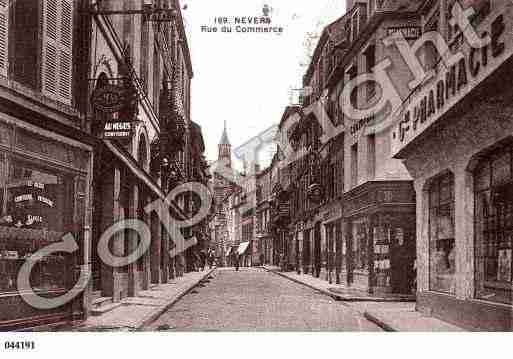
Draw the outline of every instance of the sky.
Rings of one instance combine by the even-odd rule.
[[[308,51],[304,43],[308,32],[319,33],[325,25],[335,20],[343,14],[345,7],[345,0],[180,0],[182,7],[186,7],[183,12],[192,60],[194,75],[191,92],[191,119],[201,125],[206,146],[206,156],[209,161],[217,159],[217,145],[221,137],[224,122],[226,119],[229,138],[233,149],[241,145],[254,136],[280,121],[285,108],[290,102],[290,89],[300,87],[302,77],[306,70]],[[259,33],[242,34],[235,31],[234,17],[260,17],[266,4],[271,8],[272,25],[283,27],[283,34]],[[215,17],[227,17],[232,23],[233,33],[211,33],[202,31],[202,26],[215,26]]]

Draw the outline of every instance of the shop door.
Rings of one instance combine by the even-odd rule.
[[[102,223],[103,203],[104,199],[102,195],[103,189],[104,188],[102,178],[101,176],[95,176],[93,194],[93,221],[92,236],[91,265],[92,283],[93,291],[101,291],[102,287],[101,278],[101,260],[97,252],[98,245],[102,232]]]
[[[390,259],[391,273],[390,284],[393,293],[404,294],[412,294],[413,279],[414,277],[413,267],[415,256],[415,237],[414,232],[415,231],[400,227],[396,227],[391,230],[391,246]]]
[[[315,223],[314,232],[314,271],[316,277],[320,277],[321,263],[321,226],[320,222]]]

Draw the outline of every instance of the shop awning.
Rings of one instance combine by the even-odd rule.
[[[103,140],[104,143],[109,150],[122,162],[126,165],[133,175],[143,182],[156,195],[161,199],[165,200],[166,196],[159,186],[155,182],[146,172],[142,170],[132,157],[124,151],[115,146],[110,140]],[[186,217],[182,210],[174,202],[170,202],[170,205],[176,214],[182,218],[179,219],[185,219]]]
[[[240,244],[238,248],[238,253],[239,255],[243,255],[249,246],[249,243],[251,242],[244,242]]]

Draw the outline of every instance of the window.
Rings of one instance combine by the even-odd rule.
[[[369,5],[369,12],[368,17],[370,18],[373,14],[375,10],[375,1],[377,0],[370,0],[368,1]]]
[[[353,222],[353,250],[354,268],[358,270],[368,270],[367,245],[367,224],[364,222]]]
[[[148,60],[148,56],[145,55],[148,53],[149,41],[149,37],[150,23],[146,19],[142,19],[141,31],[141,54],[140,59],[141,57],[140,70],[140,76],[143,88],[146,94],[148,94],[148,66],[149,68]]]
[[[35,90],[38,89],[39,79],[38,63],[39,55],[39,43],[38,45],[40,13],[39,12],[39,2],[31,0],[19,0],[14,3],[13,11],[14,11],[12,26],[11,28],[13,43],[12,47],[13,53],[11,57],[12,71],[13,78],[20,83]],[[5,43],[5,52],[9,46]],[[5,4],[8,4],[8,0],[4,0]],[[5,40],[7,42],[7,34]]]
[[[512,254],[513,224],[513,192],[511,188],[513,184],[512,169],[512,147],[506,147],[483,159],[474,172],[475,210],[475,229],[476,241],[475,245],[476,265],[476,296],[481,299],[510,304],[512,299]]]
[[[455,294],[455,242],[454,229],[455,225],[454,220],[454,176],[450,174],[437,177],[429,187],[429,226],[430,290],[451,294]]]
[[[376,147],[375,134],[372,134],[367,136],[368,151],[367,155],[368,167],[368,177],[372,180],[375,176],[376,162]]]
[[[73,180],[56,172],[44,169],[27,162],[11,161],[8,165],[5,159],[0,164],[0,182],[4,188],[0,197],[0,293],[13,292],[17,290],[16,283],[18,272],[25,261],[29,259],[32,254],[49,244],[61,241],[64,234],[72,222],[73,210]],[[55,289],[63,289],[66,285],[66,261],[64,255],[55,253],[37,261],[31,273],[30,281],[33,289],[43,291]]]
[[[352,187],[356,187],[358,183],[358,143],[356,143],[351,146],[351,185]]]
[[[375,55],[375,47],[376,46],[372,45],[365,51],[366,69],[366,73],[373,73],[373,69],[375,66],[375,60],[376,62]],[[371,100],[374,96],[376,91],[376,83],[373,81],[367,81],[366,84],[366,99],[367,101]]]
[[[351,21],[351,41],[355,41],[357,39],[359,31],[359,12],[358,10],[353,13]]]
[[[29,0],[16,0],[11,7],[13,13],[9,15],[9,0],[0,0],[0,74],[6,76],[10,69],[10,74],[14,80],[35,90],[41,90],[43,94],[53,99],[64,103],[71,104],[72,88],[72,54],[73,32],[73,2],[69,0],[43,0],[41,7],[39,1]],[[12,53],[8,55],[8,28],[11,33],[12,47]],[[11,65],[8,70],[9,61]]]
[[[71,104],[72,64],[73,4],[71,0],[43,0],[42,60],[42,93],[48,96],[65,103]]]
[[[155,45],[153,53],[153,104],[154,110],[158,115],[159,110],[158,105],[159,107],[160,83],[160,55],[156,45]]]
[[[423,46],[423,64],[426,70],[430,70],[434,68],[437,64],[440,58],[440,54],[438,52],[436,48],[432,43],[429,42]],[[438,20],[439,16],[439,12],[436,12],[430,19],[426,21],[423,32],[425,33],[439,30],[439,24]]]
[[[358,93],[359,87],[354,87],[353,90],[350,95],[350,101],[352,106],[356,108],[358,108]],[[358,69],[357,64],[355,64],[348,70],[349,80],[355,79],[358,74]]]

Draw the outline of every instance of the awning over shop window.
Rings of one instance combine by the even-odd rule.
[[[238,253],[239,255],[243,255],[246,251],[249,246],[249,243],[251,242],[243,242],[245,243],[241,243],[238,248]]]

